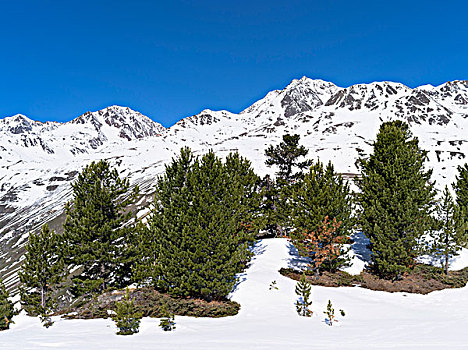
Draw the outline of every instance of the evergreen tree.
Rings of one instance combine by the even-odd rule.
[[[312,164],[312,160],[300,160],[308,155],[308,150],[303,146],[298,144],[301,136],[285,134],[281,143],[275,146],[271,145],[265,150],[266,162],[266,166],[275,166],[279,169],[276,173],[276,180],[272,181],[269,176],[264,179],[263,194],[264,202],[262,206],[263,212],[266,222],[266,228],[270,233],[270,235],[281,236],[287,235],[288,231],[286,226],[288,219],[288,200],[291,195],[291,189],[293,183],[302,178],[302,171]]]
[[[468,215],[468,164],[466,163],[462,166],[457,166],[458,174],[456,180],[453,186],[456,196],[456,201],[459,207]]]
[[[293,135],[285,134],[283,136],[283,140],[279,145],[275,146],[271,145],[266,149],[265,154],[267,158],[266,163],[267,166],[277,166],[279,169],[276,174],[277,178],[284,182],[288,183],[301,177],[302,175],[302,171],[312,164],[310,160],[298,160],[302,157],[304,157],[308,154],[308,150],[303,145],[299,146],[300,135]],[[299,172],[294,172],[295,168],[297,168]]]
[[[178,296],[198,296],[208,300],[225,298],[232,289],[236,280],[236,274],[242,270],[251,257],[250,246],[258,229],[256,224],[259,199],[257,188],[259,179],[254,173],[248,161],[236,154],[227,157],[225,164],[210,151],[199,159],[195,159],[189,149],[182,149],[180,157],[167,166],[165,175],[158,179],[155,203],[150,220],[150,229],[159,245],[158,250],[158,262],[159,276],[155,281],[158,287]]]
[[[26,248],[25,258],[19,273],[19,277],[22,284],[20,288],[20,294],[23,307],[29,314],[36,315],[40,315],[46,327],[52,325],[49,315],[56,306],[56,300],[53,296],[57,286],[64,278],[64,263],[61,254],[61,250],[59,237],[55,233],[49,229],[48,225],[44,225],[38,234],[30,233]]]
[[[466,241],[465,228],[466,230],[466,222],[463,214],[459,206],[455,203],[451,194],[447,186],[446,186],[444,190],[442,198],[437,207],[437,211],[438,225],[437,230],[433,231],[432,236],[433,240],[432,251],[434,255],[442,260],[445,274],[448,275],[449,262],[450,258],[459,254],[458,252]]]
[[[275,182],[268,174],[261,180],[261,193],[262,201],[260,205],[260,210],[262,214],[264,224],[262,229],[266,231],[265,237],[273,237],[277,236],[280,231],[280,227],[278,225],[279,220],[279,216],[277,210],[278,200],[279,196],[279,192]]]
[[[315,278],[319,279],[319,272],[324,269],[324,266],[335,264],[340,258],[344,260],[342,254],[343,250],[343,245],[349,237],[337,235],[336,232],[339,228],[342,222],[337,222],[335,217],[331,223],[330,223],[327,216],[326,216],[321,226],[313,232],[306,231],[302,233],[302,239],[297,239],[293,241],[296,245],[301,255],[306,256],[311,258],[311,262],[309,265],[314,272]]]
[[[296,302],[296,309],[297,313],[301,316],[308,317],[312,316],[313,312],[308,308],[312,305],[312,301],[310,300],[311,288],[311,284],[307,281],[305,273],[303,273],[299,282],[296,284],[295,291],[299,298]]]
[[[6,289],[4,285],[2,280],[0,278],[0,331],[4,330],[9,329],[10,324],[13,323],[12,319],[17,313],[12,302],[7,298],[9,298],[9,294]]]
[[[119,330],[117,333],[119,335],[130,335],[139,332],[139,326],[144,313],[137,311],[137,310],[134,304],[134,300],[130,298],[130,292],[127,286],[125,295],[120,302],[116,302],[114,311],[115,313],[112,317],[116,325]]]
[[[162,318],[161,318],[159,326],[165,331],[171,331],[175,329],[176,329],[175,322],[175,318],[174,314],[168,311],[166,306],[165,303],[162,307]]]
[[[138,187],[131,189],[128,178],[121,179],[116,169],[112,169],[106,160],[90,163],[79,175],[78,178],[72,185],[74,197],[71,203],[67,203],[66,208],[67,219],[64,225],[64,236],[68,250],[69,264],[81,267],[81,275],[73,277],[74,285],[74,293],[78,295],[93,292],[102,291],[112,285],[121,285],[124,281],[129,279],[131,267],[135,260],[135,252],[130,249],[131,244],[130,240],[135,230],[134,225],[130,223],[133,214],[125,209],[138,197]]]
[[[167,242],[174,242],[179,245],[178,235],[172,237],[171,232],[181,232],[185,229],[184,226],[188,220],[183,208],[187,208],[190,199],[186,196],[187,190],[186,186],[187,180],[187,175],[193,165],[194,159],[193,154],[187,146],[181,149],[179,157],[173,160],[170,164],[165,166],[165,174],[157,179],[155,200],[153,208],[149,217],[149,228],[143,227],[140,233],[140,237],[138,247],[138,254],[139,258],[134,270],[134,277],[141,284],[149,283],[156,286],[164,284],[164,281],[160,280],[161,272],[159,257],[162,245],[166,251],[166,254],[170,254],[171,246],[165,246],[166,235],[171,238]]]
[[[417,138],[412,138],[408,125],[400,120],[382,124],[373,146],[374,150],[368,159],[360,159],[361,177],[357,179],[356,183],[360,190],[358,200],[361,208],[360,212],[359,225],[365,235],[369,238],[372,257],[372,266],[378,274],[384,277],[399,278],[402,273],[415,264],[415,258],[419,255],[420,239],[424,233],[431,229],[433,222],[431,215],[433,209],[435,192],[430,179],[432,170],[425,171],[424,164],[427,152],[420,149]]]
[[[460,211],[463,215],[463,220],[468,222],[468,164],[465,163],[463,166],[457,166],[458,171],[458,175],[456,176],[456,180],[453,186],[454,191],[456,196],[456,202],[458,207]],[[468,236],[468,226],[465,230],[465,235]]]
[[[141,286],[154,284],[159,275],[159,265],[158,261],[159,249],[159,243],[154,239],[154,235],[148,227],[148,226],[139,221],[136,227],[136,233],[133,244],[136,250],[137,259],[135,263],[132,267],[132,278],[137,284]]]
[[[310,169],[292,190],[291,197],[289,201],[289,225],[293,228],[290,235],[294,244],[298,247],[300,252],[304,252],[301,246],[304,241],[304,232],[316,232],[322,227],[324,219],[327,217],[335,219],[341,223],[333,233],[333,238],[341,237],[342,243],[347,243],[349,235],[351,234],[353,226],[353,221],[352,217],[353,205],[352,195],[348,183],[343,180],[341,176],[335,173],[334,168],[330,161],[325,169],[322,163],[319,161],[312,165]],[[349,265],[350,258],[347,254],[350,249],[341,244],[339,254],[335,257],[329,256],[322,265],[322,268],[329,271],[336,271],[338,268]]]

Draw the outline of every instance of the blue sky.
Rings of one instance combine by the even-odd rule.
[[[340,86],[347,86],[357,83],[384,80],[398,81],[412,87],[428,83],[436,85],[449,80],[468,79],[468,30],[466,25],[468,6],[467,1],[312,1],[254,1],[193,1],[64,1],[58,0],[14,1],[0,0],[0,117],[21,113],[37,120],[67,121],[89,110],[94,111],[113,104],[128,106],[168,126],[205,108],[222,109],[238,112],[264,96],[270,90],[284,88],[292,79],[307,76],[331,81]]]

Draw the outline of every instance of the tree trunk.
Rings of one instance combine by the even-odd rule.
[[[319,278],[319,270],[318,268],[314,268],[314,276],[315,280],[318,280]]]
[[[41,305],[42,309],[45,309],[45,300],[46,288],[48,287],[44,286],[41,286]]]
[[[101,264],[101,275],[103,279],[103,282],[101,286],[102,289],[101,292],[105,292],[104,291],[106,288],[106,281],[104,276],[105,274],[105,268],[104,264]]]
[[[446,275],[448,276],[448,271],[449,259],[449,255],[447,252],[445,255],[445,265],[444,270]]]

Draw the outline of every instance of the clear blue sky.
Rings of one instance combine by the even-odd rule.
[[[449,80],[468,79],[468,5],[466,0],[434,1],[333,1],[257,0],[125,1],[68,1],[58,0],[14,1],[0,0],[0,117],[23,113],[33,119],[67,121],[89,110],[97,110],[113,104],[128,106],[167,126],[184,117],[198,113],[204,108],[223,109],[238,112],[274,89],[281,89],[293,79],[305,76],[331,81],[340,86],[383,80],[398,81],[412,87],[428,83],[436,85]]]

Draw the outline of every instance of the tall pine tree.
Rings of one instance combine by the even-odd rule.
[[[170,164],[165,166],[165,174],[157,179],[155,201],[149,217],[149,228],[143,227],[140,233],[138,248],[138,262],[135,266],[134,271],[134,276],[139,284],[145,284],[149,283],[156,286],[164,284],[164,280],[160,280],[161,272],[159,257],[162,245],[168,255],[173,246],[165,246],[165,235],[171,235],[171,232],[180,232],[184,229],[187,219],[184,211],[188,204],[189,197],[187,195],[187,176],[193,164],[195,158],[189,147],[181,148],[179,156],[173,159]],[[173,242],[177,245],[180,243],[175,235],[167,242]]]
[[[453,186],[456,196],[456,202],[464,212],[468,215],[468,164],[465,163],[463,166],[457,166],[458,174],[456,180]]]
[[[62,251],[59,238],[55,233],[49,229],[48,225],[44,225],[38,234],[30,233],[26,248],[25,258],[19,273],[19,277],[22,284],[20,288],[21,303],[28,314],[39,315],[46,319],[56,306],[56,301],[54,294],[58,285],[63,279],[65,274],[63,258],[61,254]]]
[[[465,163],[463,166],[457,166],[458,171],[458,175],[456,176],[456,180],[453,186],[454,191],[456,196],[456,202],[458,207],[460,211],[463,215],[463,220],[468,222],[468,164]],[[468,236],[468,226],[465,230],[465,235]]]
[[[259,199],[257,193],[258,177],[254,174],[249,162],[236,154],[230,155],[224,163],[211,152],[195,160],[189,149],[183,149],[179,158],[172,161],[171,165],[167,166],[165,175],[158,180],[155,204],[150,221],[150,229],[159,245],[158,250],[158,269],[160,274],[156,280],[157,286],[177,296],[198,296],[208,300],[225,298],[232,289],[236,280],[236,274],[244,268],[251,255],[249,247],[255,236],[256,230],[255,222],[257,214],[254,209],[258,207]]]
[[[430,179],[432,171],[423,169],[427,153],[419,148],[418,138],[413,138],[407,124],[401,121],[393,121],[382,124],[373,147],[373,152],[368,159],[360,159],[359,164],[361,171],[361,177],[357,179],[356,183],[360,190],[358,200],[361,208],[359,222],[360,227],[365,235],[369,238],[373,268],[379,275],[389,278],[399,278],[402,273],[414,265],[415,259],[419,254],[419,241],[423,234],[431,229],[433,222],[431,215],[434,205],[434,186]]]
[[[263,184],[263,198],[262,209],[266,222],[266,229],[269,235],[282,236],[287,234],[285,227],[288,219],[287,212],[287,200],[291,195],[291,189],[293,183],[302,178],[304,170],[312,164],[312,160],[302,159],[307,156],[308,151],[303,145],[299,145],[300,136],[285,134],[281,143],[275,146],[271,145],[265,150],[266,162],[266,166],[275,166],[278,168],[275,181],[272,181],[269,176],[264,179]]]
[[[120,178],[116,169],[112,169],[108,161],[103,160],[89,164],[80,174],[77,180],[72,184],[73,192],[73,200],[65,206],[67,217],[64,226],[64,236],[68,251],[69,264],[81,267],[81,273],[73,278],[74,284],[74,293],[78,295],[93,292],[101,292],[111,285],[120,285],[130,278],[131,265],[135,262],[135,254],[129,249],[131,242],[129,242],[134,231],[134,226],[130,222],[133,214],[125,209],[133,203],[138,195],[138,187],[130,188],[129,180]]]
[[[458,251],[466,244],[466,239],[465,230],[467,225],[462,211],[459,205],[455,203],[451,194],[447,186],[446,185],[441,199],[437,206],[437,213],[438,225],[437,229],[432,232],[433,243],[432,248],[432,253],[441,260],[445,274],[448,275],[449,262],[451,257],[459,255]]]
[[[300,158],[307,156],[308,150],[303,146],[299,144],[300,136],[296,134],[295,135],[283,134],[283,140],[280,144],[275,146],[271,145],[264,151],[267,158],[266,163],[267,166],[277,166],[279,169],[276,174],[278,180],[288,183],[301,177],[302,175],[302,171],[312,164],[310,160],[300,160]],[[295,173],[296,167],[298,171]]]
[[[292,190],[292,194],[289,200],[288,210],[289,214],[289,225],[293,228],[290,235],[294,244],[299,247],[299,251],[306,251],[300,247],[304,239],[303,234],[306,232],[313,232],[322,227],[325,218],[335,219],[342,224],[333,233],[333,237],[349,237],[353,227],[353,221],[352,217],[353,205],[352,195],[348,184],[340,175],[335,173],[334,168],[330,161],[326,167],[318,160]],[[345,248],[341,244],[341,250],[337,257],[331,257],[322,263],[322,269],[330,271],[334,271],[340,267],[348,265],[350,260],[347,254],[350,248]]]

